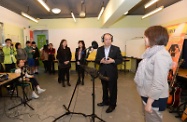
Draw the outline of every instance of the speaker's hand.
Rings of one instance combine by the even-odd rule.
[[[102,58],[100,62],[101,63],[105,64],[106,62],[105,58]]]
[[[115,62],[115,60],[109,57],[108,56],[108,60],[106,60],[106,64],[116,63]]]

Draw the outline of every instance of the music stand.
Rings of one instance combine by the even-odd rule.
[[[95,79],[100,76],[99,72],[93,68],[92,68],[85,66],[80,66],[83,67],[85,71],[89,74],[90,74],[90,75],[92,79],[91,79],[93,87],[91,88],[93,88],[92,91],[92,114],[88,115],[87,115],[83,113],[71,112],[69,109],[71,105],[71,103],[73,99],[76,89],[79,83],[78,79],[72,95],[68,106],[67,108],[64,104],[63,106],[67,112],[60,116],[56,118],[53,122],[55,122],[59,119],[67,115],[72,114],[83,115],[85,117],[91,117],[93,121],[94,122],[95,122],[95,118],[99,119],[100,121],[105,122],[104,120],[98,117],[95,113]],[[91,47],[87,48],[86,50],[88,49],[87,53],[85,57],[85,63],[86,61],[86,60],[88,57],[90,53],[89,51],[91,50]]]
[[[15,106],[8,109],[9,110],[13,109],[21,105],[27,106],[31,109],[34,110],[34,108],[27,103],[29,101],[33,99],[29,99],[26,94],[25,91],[25,87],[23,86],[24,82],[24,77],[23,79],[24,75],[22,71],[21,73],[21,80],[22,86],[21,84],[23,98],[21,98],[21,103]],[[26,68],[24,67],[25,68],[24,73],[26,73]]]

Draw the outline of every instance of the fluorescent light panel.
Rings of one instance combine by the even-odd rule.
[[[42,0],[38,0],[38,1],[49,13],[50,9],[46,3]]]
[[[72,17],[74,21],[75,23],[76,21],[75,17],[72,11],[71,13]]]
[[[37,23],[38,23],[38,20],[23,12],[21,12],[22,15],[27,18]]]
[[[148,13],[143,16],[142,15],[142,19],[143,19],[156,13],[160,11],[165,7],[163,6],[160,7]]]
[[[104,11],[104,7],[102,7],[100,12],[98,16],[98,20],[99,20],[101,16]]]
[[[147,8],[152,5],[158,1],[160,0],[153,0],[149,1],[146,5],[145,3],[144,8]]]

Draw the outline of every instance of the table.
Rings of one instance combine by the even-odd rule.
[[[12,81],[13,80],[20,77],[20,73],[0,73],[1,74],[8,74],[9,75],[8,79],[2,82],[0,82],[0,86],[1,86]]]
[[[124,69],[124,71],[128,71],[126,69],[126,62],[129,62],[131,60],[126,58],[126,57],[123,57]]]
[[[15,79],[19,78],[20,77],[20,73],[0,73],[1,74],[8,74],[9,75],[8,79],[2,82],[0,82],[0,96],[2,96],[2,86],[13,81]]]

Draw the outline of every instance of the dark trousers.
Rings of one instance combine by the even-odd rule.
[[[5,64],[5,72],[10,72],[12,70],[10,69],[15,69],[16,67],[15,68],[15,63],[11,63],[13,64]]]
[[[77,65],[77,67],[78,79],[79,83],[80,81],[84,82],[85,71],[84,70],[80,65]]]
[[[71,68],[67,67],[69,68],[59,68],[58,66],[58,81],[60,81],[64,82],[65,80],[65,75],[67,79],[67,82],[69,82],[69,69]]]
[[[49,73],[54,73],[55,72],[54,67],[54,61],[53,60],[49,60],[48,63],[48,67]]]
[[[45,61],[42,61],[44,65],[45,72],[49,71],[48,70],[48,60],[43,60]]]
[[[4,68],[2,64],[0,62],[0,72],[4,72]]]
[[[114,79],[109,81],[101,80],[103,92],[103,98],[102,98],[104,103],[109,103],[110,106],[116,107],[117,97],[117,79]]]
[[[37,80],[34,78],[30,78],[30,82],[29,80],[30,83],[31,81],[33,92],[38,84],[39,85]]]

